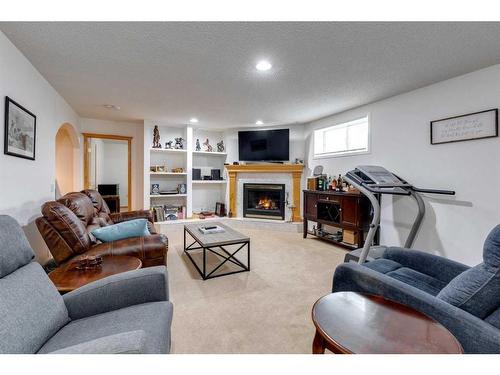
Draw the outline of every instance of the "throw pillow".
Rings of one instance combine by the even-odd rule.
[[[116,224],[110,225],[103,227],[95,229],[91,232],[97,239],[103,242],[110,242],[134,237],[138,237],[150,235],[150,233],[147,227],[147,219],[136,219],[134,220],[126,221]]]

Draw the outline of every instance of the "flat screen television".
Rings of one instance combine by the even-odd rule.
[[[280,129],[278,130],[242,131],[238,131],[239,159],[241,161],[289,161],[289,129]]]

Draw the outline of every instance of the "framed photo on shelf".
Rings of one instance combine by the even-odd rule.
[[[220,202],[217,202],[216,204],[215,211],[215,215],[221,217],[225,216],[226,215],[225,210],[225,204]]]
[[[5,104],[5,115],[4,154],[32,160],[35,160],[36,126],[36,116],[25,108],[8,97],[6,97]]]
[[[498,136],[498,109],[491,109],[483,111],[432,121],[430,123],[430,140],[432,145],[439,144],[496,137]]]

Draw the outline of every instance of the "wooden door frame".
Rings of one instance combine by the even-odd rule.
[[[88,189],[90,184],[89,173],[89,161],[87,157],[88,156],[89,138],[107,139],[118,140],[123,140],[128,142],[128,211],[132,210],[131,198],[132,196],[132,170],[131,165],[132,161],[132,157],[131,153],[132,149],[132,141],[133,137],[127,136],[105,134],[91,133],[82,133],[83,137],[83,148],[84,170],[84,189]]]

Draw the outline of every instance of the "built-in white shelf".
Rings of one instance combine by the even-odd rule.
[[[192,183],[195,184],[226,184],[227,182],[227,180],[192,180]]]
[[[150,172],[150,175],[157,175],[174,176],[185,176],[188,174],[184,172],[183,173],[167,172]]]
[[[199,151],[193,151],[194,156],[195,155],[212,156],[227,156],[227,153],[225,152],[217,152]]]
[[[180,197],[187,197],[187,194],[150,194],[150,198],[163,198]]]
[[[214,210],[216,202],[226,202],[228,180],[210,180],[192,181],[192,168],[220,169],[224,174],[224,163],[228,157],[229,148],[223,152],[219,152],[214,144],[214,152],[202,151],[206,148],[195,152],[196,139],[204,140],[208,139],[218,142],[222,139],[226,145],[225,131],[216,131],[194,128],[190,126],[176,126],[164,125],[155,121],[145,120],[144,127],[144,198],[144,207],[150,207],[171,202],[186,207],[186,217],[192,217],[194,207],[198,210],[205,209]],[[161,138],[162,147],[168,141],[181,137],[184,139],[184,149],[151,148],[155,125],[158,126]],[[171,194],[167,195],[151,194],[151,187],[152,183],[160,184],[160,190],[174,188],[181,182],[186,185],[186,194]],[[184,173],[162,172],[151,172],[150,167],[156,165],[163,166],[170,171],[175,167],[184,168]],[[170,223],[178,223],[181,221],[167,221]]]
[[[187,153],[187,150],[185,149],[174,149],[156,148],[150,148],[150,151],[155,152],[173,153]]]

